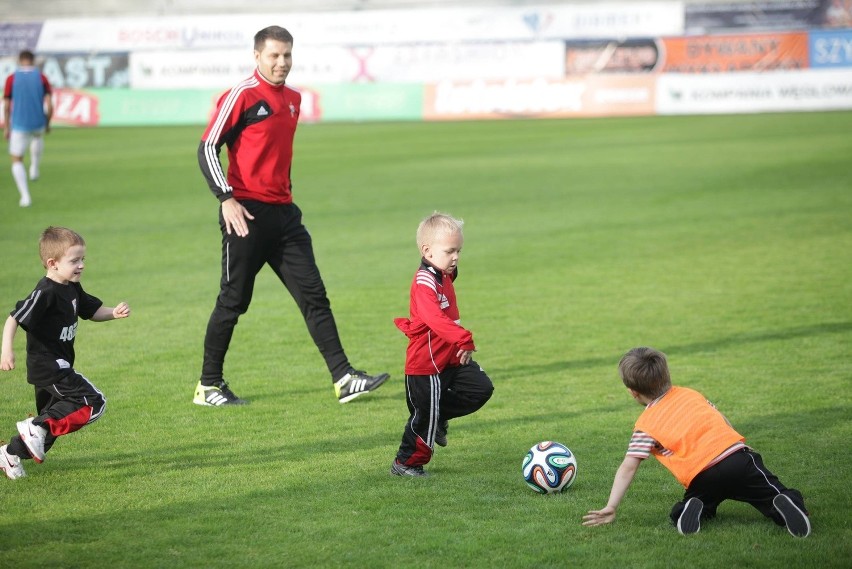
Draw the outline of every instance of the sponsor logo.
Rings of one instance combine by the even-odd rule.
[[[96,126],[100,121],[98,102],[97,97],[88,93],[64,89],[58,89],[53,92],[54,118],[56,122],[78,126]]]

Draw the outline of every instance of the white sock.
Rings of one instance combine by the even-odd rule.
[[[44,139],[40,136],[35,136],[31,142],[30,149],[30,178],[35,179],[39,177],[39,170],[40,160],[43,153],[44,145]]]
[[[27,175],[26,168],[22,162],[12,162],[12,174],[21,197],[21,202],[30,202],[30,196],[28,188]]]

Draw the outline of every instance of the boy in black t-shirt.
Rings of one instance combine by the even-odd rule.
[[[15,368],[14,337],[19,326],[27,332],[27,381],[35,387],[36,407],[39,415],[17,422],[18,433],[8,445],[0,446],[0,467],[9,479],[16,479],[26,475],[20,460],[31,458],[40,464],[57,437],[77,430],[99,418],[105,410],[106,401],[102,393],[86,378],[74,370],[74,343],[79,317],[97,322],[129,317],[131,308],[123,301],[115,307],[105,307],[99,299],[86,293],[80,284],[85,258],[85,242],[79,234],[67,228],[49,226],[42,234],[39,245],[42,262],[47,272],[27,298],[18,302],[4,324],[0,356],[0,370],[9,371]]]

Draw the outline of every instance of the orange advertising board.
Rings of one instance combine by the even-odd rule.
[[[755,72],[777,70],[788,70],[805,69],[809,67],[808,37],[806,32],[743,34],[663,38],[661,59],[664,64],[657,68],[666,73],[706,73],[748,71]]]
[[[423,120],[454,120],[510,118],[517,117],[541,118],[609,116],[630,116],[649,115],[655,113],[655,77],[646,74],[642,75],[631,74],[613,75],[592,74],[568,79],[549,79],[459,82],[451,81],[425,85],[423,105]]]

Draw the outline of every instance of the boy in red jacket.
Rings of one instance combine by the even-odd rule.
[[[470,414],[481,408],[493,394],[493,385],[484,371],[471,357],[475,349],[471,332],[461,326],[453,283],[458,274],[457,265],[463,242],[462,221],[445,214],[436,212],[422,221],[417,230],[417,243],[422,256],[421,264],[414,277],[410,292],[410,318],[395,318],[394,323],[409,339],[405,364],[407,403],[410,414],[397,455],[390,469],[392,475],[422,477],[429,475],[422,467],[431,460],[434,445],[447,446],[448,420]]]

